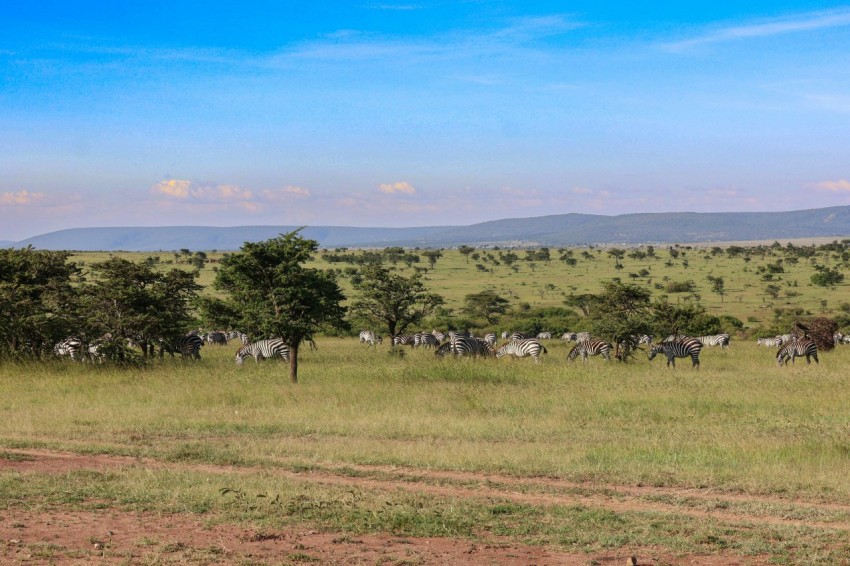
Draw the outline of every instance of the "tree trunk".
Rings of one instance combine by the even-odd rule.
[[[290,345],[290,358],[289,362],[290,370],[290,381],[293,383],[297,383],[298,379],[297,377],[298,363],[298,350],[299,344]]]

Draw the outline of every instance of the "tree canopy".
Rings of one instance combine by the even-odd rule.
[[[303,340],[311,341],[314,334],[324,326],[344,327],[346,308],[341,304],[346,298],[332,273],[303,266],[318,249],[317,241],[303,238],[295,231],[257,243],[246,242],[239,251],[223,258],[214,282],[215,288],[226,292],[229,296],[218,306],[218,312],[226,312],[239,317],[235,322],[246,332],[254,336],[282,338],[291,348],[290,363],[290,380],[297,383],[298,350]]]

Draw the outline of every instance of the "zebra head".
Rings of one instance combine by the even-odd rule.
[[[567,359],[573,361],[576,359],[579,353],[580,345],[576,344],[570,351],[567,356]]]
[[[250,346],[244,346],[238,350],[235,357],[235,361],[237,365],[242,365],[245,358],[251,356],[250,350]]]
[[[656,344],[658,345],[653,346],[648,353],[648,358],[650,361],[653,360],[655,356],[663,351],[661,344]]]

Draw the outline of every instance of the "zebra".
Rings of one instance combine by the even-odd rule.
[[[601,355],[605,361],[610,360],[611,345],[602,340],[596,339],[591,339],[579,342],[569,351],[567,358],[573,362],[580,354],[586,364],[588,360],[588,356],[592,356]]]
[[[508,339],[508,338],[510,334],[508,331],[503,331],[501,334],[501,338],[504,340]]]
[[[233,340],[238,338],[242,343],[243,345],[247,345],[249,342],[248,336],[240,331],[229,331],[226,335],[227,340]]]
[[[778,365],[781,366],[789,360],[794,364],[795,358],[805,356],[807,364],[811,364],[811,357],[819,364],[817,353],[817,345],[813,340],[807,339],[798,339],[781,346],[777,352],[776,357]]]
[[[226,345],[228,340],[227,336],[224,332],[220,331],[214,331],[209,333],[206,337],[206,341],[211,344]]]
[[[187,357],[199,360],[201,359],[200,350],[203,345],[202,339],[198,336],[194,334],[188,334],[188,335],[181,337],[178,342],[179,349],[181,356],[185,358]]]
[[[561,335],[560,339],[566,342],[572,341],[575,340],[575,333],[570,332],[566,332]]]
[[[423,332],[416,335],[416,339],[415,346],[420,346],[428,348],[434,347],[434,348],[438,347],[440,343],[436,336],[430,333]]]
[[[780,345],[782,345],[802,339],[796,334],[783,334],[776,337],[781,340]]]
[[[757,338],[757,346],[776,347],[782,345],[781,337],[769,337],[765,338]]]
[[[641,335],[637,335],[637,344],[644,344],[651,345],[653,342],[653,336],[646,334],[639,334]]]
[[[675,357],[683,358],[690,357],[692,360],[692,367],[699,368],[699,354],[703,346],[701,342],[694,338],[682,338],[682,339],[671,341],[664,341],[652,347],[648,355],[650,362],[657,354],[662,353],[667,357],[667,367],[672,365],[675,369]]]
[[[393,345],[404,345],[415,346],[416,338],[412,333],[407,335],[398,335],[393,338]]]
[[[486,357],[495,354],[493,347],[483,340],[478,338],[455,335],[450,341],[439,347],[435,353],[439,358],[451,354],[457,356],[471,356],[475,357],[479,356]]]
[[[538,339],[514,339],[504,344],[497,349],[495,354],[498,359],[506,355],[518,357],[532,356],[537,364],[540,362],[540,353],[548,353],[545,347],[541,345]]]
[[[730,340],[730,335],[725,333],[721,333],[721,334],[702,336],[696,338],[702,342],[704,346],[720,346],[722,350],[728,348]]]
[[[536,335],[533,333],[513,332],[509,337],[510,340],[516,340],[535,339]]]
[[[591,333],[589,332],[577,332],[579,333],[575,333],[573,340],[577,342],[579,342],[592,339]]]
[[[496,334],[492,332],[489,332],[484,335],[484,341],[485,341],[492,346],[495,346],[497,339],[497,338]]]
[[[437,340],[440,344],[444,341],[446,337],[445,333],[435,329],[433,329],[431,333]]]
[[[538,340],[543,339],[552,339],[552,332],[540,332],[536,337]]]
[[[78,357],[81,357],[81,352],[83,348],[83,344],[81,340],[75,337],[68,337],[54,345],[54,355],[61,357],[68,356],[72,361],[76,361]]]
[[[382,337],[373,331],[371,330],[362,330],[359,334],[359,342],[362,344],[367,343],[371,346],[375,346],[382,343]]]
[[[290,347],[284,343],[282,339],[278,338],[260,340],[242,347],[237,351],[235,359],[237,365],[241,365],[246,357],[254,357],[256,364],[261,359],[267,359],[279,357],[286,361],[290,361]]]

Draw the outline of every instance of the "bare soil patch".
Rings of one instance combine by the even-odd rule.
[[[557,548],[524,544],[497,538],[475,542],[459,539],[399,537],[387,534],[351,535],[323,532],[297,527],[271,531],[252,531],[236,525],[210,525],[191,514],[167,515],[132,513],[106,509],[93,511],[65,511],[35,512],[23,510],[4,512],[0,518],[0,562],[68,564],[97,563],[221,563],[414,564],[503,564],[507,565],[592,564],[630,564],[633,552],[638,564],[767,564],[768,557],[742,557],[730,555],[682,556],[664,549],[646,548],[591,554],[565,552]],[[546,478],[515,478],[491,475],[383,467],[356,466],[361,472],[379,474],[374,477],[360,477],[329,471],[301,473],[263,468],[263,473],[277,473],[304,481],[387,490],[404,490],[455,497],[496,498],[531,504],[582,504],[602,507],[616,512],[650,510],[714,517],[734,523],[763,522],[782,524],[803,524],[825,528],[850,529],[850,524],[842,522],[815,524],[772,516],[754,516],[686,508],[640,499],[654,487],[593,486],[606,494],[557,493],[584,485]],[[153,468],[195,469],[223,473],[257,473],[262,469],[163,462],[107,455],[88,455],[40,450],[5,451],[14,457],[0,459],[0,471],[58,474],[76,470],[105,470],[140,465]],[[525,491],[529,486],[545,489],[545,494]],[[677,491],[663,488],[657,492],[668,495]],[[693,497],[693,490],[679,490]]]

